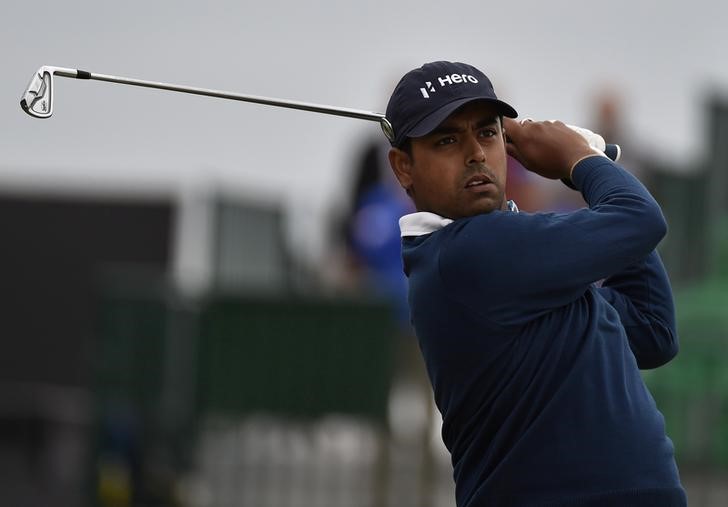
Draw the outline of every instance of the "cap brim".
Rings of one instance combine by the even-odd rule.
[[[477,101],[483,101],[491,103],[497,106],[499,113],[506,117],[515,118],[518,114],[515,109],[505,102],[496,99],[485,97],[467,97],[449,103],[440,108],[424,118],[407,132],[406,137],[421,137],[430,133],[434,130],[453,113],[461,107],[470,102]]]

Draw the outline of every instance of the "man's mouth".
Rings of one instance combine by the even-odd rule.
[[[479,175],[478,176],[474,176],[469,179],[466,184],[465,188],[475,187],[485,185],[493,182],[488,177]]]

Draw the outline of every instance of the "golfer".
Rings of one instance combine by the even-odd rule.
[[[415,204],[417,212],[400,218],[404,267],[408,279],[410,314],[443,420],[442,438],[451,454],[458,507],[537,506],[686,506],[686,494],[681,486],[670,439],[665,434],[664,421],[638,370],[660,367],[674,357],[679,349],[670,283],[655,248],[666,233],[666,224],[658,205],[638,179],[591,147],[584,137],[560,122],[515,121],[516,110],[496,97],[490,80],[476,68],[462,63],[433,62],[408,72],[394,89],[385,114],[395,129],[388,160],[396,176]],[[565,180],[581,192],[589,207],[568,213],[522,213],[506,196],[506,155],[514,157],[529,170],[545,178]]]

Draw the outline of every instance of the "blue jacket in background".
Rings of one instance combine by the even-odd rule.
[[[641,377],[639,368],[654,368],[668,362],[678,351],[671,287],[655,248],[666,233],[666,224],[657,203],[638,180],[607,158],[596,156],[581,161],[573,171],[572,180],[590,207],[568,213],[521,213],[498,211],[452,221],[430,213],[417,213],[401,218],[404,266],[408,278],[411,317],[443,420],[442,436],[453,460],[457,506],[685,506],[686,500],[663,419]]]

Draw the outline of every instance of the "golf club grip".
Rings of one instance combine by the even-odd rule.
[[[620,159],[621,155],[621,147],[617,144],[611,144],[607,143],[604,152],[607,157],[616,162]]]

